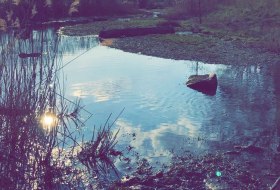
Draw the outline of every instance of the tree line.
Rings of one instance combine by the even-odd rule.
[[[7,27],[20,27],[24,26],[33,22],[38,22],[61,18],[77,16],[107,16],[119,14],[125,14],[131,11],[131,8],[126,6],[128,5],[122,1],[118,0],[0,0],[0,29],[4,29]]]

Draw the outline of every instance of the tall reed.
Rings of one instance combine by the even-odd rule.
[[[66,188],[70,189],[79,188],[87,188],[96,184],[99,178],[96,177],[112,169],[116,170],[114,166],[115,149],[116,139],[111,132],[111,125],[106,124],[100,130],[96,130],[91,142],[83,142],[82,133],[75,133],[83,127],[83,122],[80,115],[81,106],[79,102],[73,103],[65,99],[63,93],[63,81],[60,81],[59,72],[62,67],[61,57],[63,52],[59,47],[60,41],[60,36],[56,35],[52,35],[47,31],[32,32],[30,37],[26,39],[19,38],[20,35],[5,34],[0,36],[0,49],[1,53],[0,68],[0,180],[0,187],[6,189],[57,189]],[[94,177],[91,172],[95,173]]]

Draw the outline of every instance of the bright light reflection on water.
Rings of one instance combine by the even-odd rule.
[[[43,129],[47,132],[51,131],[53,128],[57,126],[58,119],[56,115],[50,112],[46,112],[45,114],[41,116],[41,123],[43,127]]]

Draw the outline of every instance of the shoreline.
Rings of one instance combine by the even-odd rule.
[[[210,64],[219,64],[230,65],[239,67],[251,65],[272,69],[269,65],[280,63],[280,58],[278,54],[270,52],[261,46],[255,47],[251,44],[249,38],[240,39],[236,36],[227,35],[222,37],[217,33],[194,32],[190,33],[188,27],[180,27],[179,31],[188,33],[183,35],[178,33],[172,34],[139,36],[135,37],[115,38],[101,40],[101,45],[110,47],[133,53],[139,53],[146,55],[178,60],[188,60],[197,61]],[[201,169],[213,174],[209,178],[203,174],[207,172],[198,173],[194,178],[204,179],[200,181],[195,181],[195,184],[191,183],[194,177],[190,180],[188,175],[183,176],[181,181],[190,181],[190,183],[185,183],[181,185],[175,186],[177,178],[171,176],[178,176],[177,171],[182,171],[187,165],[177,165],[178,163],[174,162],[175,169],[171,166],[168,167],[171,169],[166,172],[155,173],[150,175],[134,175],[126,176],[126,180],[117,182],[113,184],[120,188],[131,188],[136,187],[148,189],[156,187],[169,188],[177,188],[189,186],[193,186],[197,188],[204,187],[206,179],[210,183],[222,187],[224,186],[229,187],[233,186],[227,181],[221,182],[211,181],[216,179],[212,169],[204,168],[209,164],[203,164]],[[103,28],[107,29],[114,28],[138,27],[140,25],[133,25],[134,19],[131,23],[127,22],[113,21],[100,22],[82,25],[67,27],[62,32],[67,35],[77,35],[81,36],[98,34]],[[255,178],[256,176],[252,175],[250,187],[254,186],[255,189],[270,185],[274,179],[259,180],[264,177],[263,174],[259,174],[260,179]],[[238,163],[240,162],[233,156],[240,153],[233,150],[222,154],[222,158],[229,157]],[[239,181],[245,177],[240,175],[236,168],[227,173]],[[148,24],[138,20],[136,21],[144,27],[148,25],[156,25],[156,20]],[[255,173],[247,168],[243,170],[246,177]],[[190,158],[189,160],[192,165],[195,159]],[[231,168],[231,166],[225,166],[221,168]],[[190,165],[190,170],[193,168]],[[244,187],[243,184],[239,184]],[[114,23],[114,25],[109,24]],[[169,181],[169,183],[164,182]]]
[[[225,41],[214,37],[201,36],[200,34],[190,34],[190,39],[194,35],[204,38],[211,40],[210,44],[204,44],[208,42],[203,42],[199,44],[188,44],[178,43],[170,41],[165,41],[161,39],[172,35],[152,35],[136,37],[131,37],[114,39],[113,43],[107,44],[110,47],[133,53],[140,53],[144,55],[152,56],[170,59],[179,60],[186,60],[197,61],[212,64],[237,65],[243,66],[244,65],[268,65],[275,64],[280,62],[280,58],[276,54],[269,52],[265,51],[261,49],[245,47],[238,42]]]
[[[280,58],[279,54],[267,50],[260,45],[256,47],[255,44],[251,44],[249,39],[230,35],[222,36],[218,33],[206,31],[203,31],[199,33],[193,33],[189,31],[190,25],[184,27],[176,28],[177,33],[171,34],[161,34],[119,38],[105,39],[103,45],[133,53],[139,53],[145,55],[178,60],[186,60],[197,61],[212,64],[237,65],[243,66],[246,65],[272,65],[280,62]],[[98,35],[99,32],[104,29],[118,29],[136,27],[145,27],[154,26],[163,21],[160,19],[132,19],[129,21],[122,21],[116,20],[93,22],[95,23],[82,24],[71,26],[67,26],[59,29],[63,35],[75,36]],[[185,32],[187,34],[181,34],[177,32]],[[110,40],[110,43],[105,43],[109,40]]]

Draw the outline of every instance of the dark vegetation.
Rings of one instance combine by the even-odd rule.
[[[116,140],[116,135],[112,134],[111,129],[112,123],[107,122],[102,126],[94,131],[91,141],[84,141],[80,132],[84,124],[84,120],[80,118],[80,111],[83,110],[79,102],[72,102],[64,98],[63,93],[63,86],[59,79],[59,72],[63,65],[60,61],[63,50],[60,46],[60,37],[48,34],[51,31],[40,31],[30,39],[20,39],[13,36],[4,34],[0,36],[0,49],[1,53],[0,66],[0,179],[0,183],[1,189],[72,189],[83,188],[81,189],[100,188],[107,184],[106,177],[111,170],[116,171],[113,164],[115,157],[120,156],[115,148]]]
[[[247,190],[256,189],[266,189],[267,187],[263,185],[259,179],[255,177],[252,173],[248,172],[248,168],[226,157],[219,155],[208,154],[208,155],[196,157],[185,152],[185,156],[174,156],[172,159],[171,165],[163,165],[161,169],[156,172],[153,171],[153,168],[146,159],[139,160],[137,168],[133,174],[129,176],[125,176],[121,182],[114,182],[112,189],[159,189],[163,190],[168,189],[205,190],[218,189],[249,189]],[[217,174],[219,171],[221,175]]]
[[[49,0],[10,0],[6,1],[0,1],[0,29],[5,29],[8,27],[23,27],[32,23],[58,19],[69,17],[98,16],[106,16],[123,15],[139,13],[138,8],[164,8],[161,15],[170,22],[175,19],[182,23],[182,28],[189,29],[198,32],[202,32],[216,36],[220,38],[227,38],[227,40],[239,40],[251,47],[261,47],[276,53],[280,51],[279,31],[280,9],[279,1],[275,0],[258,0],[251,2],[240,0],[183,0],[179,1],[169,0],[163,0],[159,1],[151,0],[130,1],[104,0],[63,0],[59,1]]]
[[[104,22],[89,23],[85,25],[80,25],[76,27],[66,27],[63,31],[68,35],[82,35],[97,34],[102,30],[106,30],[153,26],[167,25],[174,27],[177,32],[191,32],[196,35],[177,35],[179,34],[170,35],[146,36],[152,39],[147,41],[159,43],[163,42],[168,43],[172,46],[178,46],[178,44],[185,46],[195,45],[195,49],[194,53],[199,52],[206,48],[213,54],[217,53],[218,55],[209,56],[205,59],[200,59],[200,61],[205,61],[209,60],[214,63],[211,59],[222,54],[220,47],[215,48],[221,44],[225,44],[230,43],[230,46],[234,45],[238,49],[253,49],[262,52],[270,52],[278,54],[280,50],[280,43],[279,39],[280,25],[280,5],[278,0],[271,0],[267,1],[261,0],[250,2],[242,0],[233,0],[229,1],[221,0],[212,0],[208,1],[202,0],[197,1],[193,0],[184,0],[180,1],[166,1],[165,8],[156,10],[159,14],[159,18],[150,19],[148,15],[151,15],[151,11],[145,11],[137,15],[137,18],[131,17],[128,21],[111,20]],[[141,46],[133,51],[136,46],[132,45],[131,51],[135,52],[150,53],[145,51],[146,48],[139,48],[146,45],[146,39],[139,39]],[[178,56],[168,56],[168,58],[182,59],[193,59],[193,56],[181,56],[188,52],[179,52],[179,50],[174,53],[183,54]],[[129,45],[126,39],[122,39],[119,44],[123,43]],[[117,44],[113,47],[122,48],[126,48],[121,45]],[[151,54],[156,56],[165,55],[165,53]],[[214,42],[207,46],[208,41]],[[134,38],[130,40],[138,40],[138,38]],[[157,51],[152,48],[151,52]],[[148,45],[152,47],[155,43]],[[165,47],[171,49],[168,45]]]
[[[165,26],[159,26],[161,27],[156,27],[138,28],[133,28],[121,29],[105,30],[100,32],[99,35],[100,38],[114,38],[125,37],[138,36],[152,34],[164,34],[175,33],[175,31],[173,27]]]
[[[38,22],[51,20],[69,17],[102,16],[107,16],[122,15],[130,13],[135,10],[134,5],[130,4],[122,3],[116,0],[58,0],[60,1],[52,0],[9,0],[7,1],[0,1],[0,28],[13,27],[24,27],[27,25],[33,24],[34,22]]]

